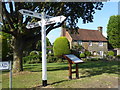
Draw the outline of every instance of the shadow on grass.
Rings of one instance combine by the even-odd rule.
[[[105,73],[114,74],[120,74],[119,72],[120,68],[118,66],[120,63],[119,61],[90,61],[88,62],[87,62],[79,64],[79,73],[80,73],[82,78],[85,77],[93,76],[98,75]],[[50,71],[67,70],[68,70],[68,63],[49,63],[47,67],[47,71],[49,72]],[[27,65],[23,68],[26,70],[33,72],[40,72],[42,71],[42,67],[41,64],[33,64],[31,65]],[[75,64],[74,65],[73,63],[72,68],[75,69]]]
[[[62,81],[58,81],[47,85],[52,85],[57,84],[68,81],[71,81],[69,80],[60,80]]]
[[[54,63],[49,63],[49,65],[47,65],[47,71],[51,71],[64,70],[68,70],[68,64],[66,63],[58,63],[52,64]],[[25,71],[36,72],[41,72],[42,71],[42,67],[41,63],[39,64],[30,64],[24,65],[24,69]]]
[[[106,73],[110,73],[119,74],[118,71],[119,69],[120,71],[120,68],[118,66],[120,63],[119,61],[89,61],[91,62],[87,62],[79,64],[79,73],[83,74],[87,73],[88,76],[101,75],[99,74]],[[49,65],[47,67],[47,71],[53,71],[64,70],[68,70],[68,64],[67,63],[63,64],[65,63],[59,64],[55,64],[49,63]],[[36,64],[31,64],[33,65],[26,65],[24,68],[25,70],[33,72],[41,72],[42,70],[42,66],[38,64],[34,65]],[[74,65],[73,63],[72,68],[75,69],[75,64]]]
[[[119,69],[120,71],[120,67],[117,66],[120,65],[120,62],[118,61],[89,61],[91,62],[87,62],[85,63],[79,64],[79,71],[80,75],[79,73],[80,76],[78,77],[82,78],[91,77],[91,76],[100,75],[104,73],[113,74],[119,74],[120,76]],[[68,70],[68,64],[64,65],[60,64],[62,65],[60,67],[55,65],[56,66],[51,66],[49,67],[48,65],[48,71],[53,71],[64,70]],[[67,80],[63,80],[51,83],[52,84],[48,84],[48,86],[51,85],[59,84],[60,83],[70,81],[69,79]],[[73,65],[73,69],[75,69],[75,65]],[[68,77],[67,75],[66,77]]]
[[[47,86],[49,87],[51,85],[59,84],[60,83],[69,81],[71,80],[62,80],[60,81],[55,82],[51,83],[48,83]],[[41,86],[33,87],[34,88],[40,88],[45,86],[39,85]]]
[[[120,64],[120,62],[116,61],[99,61],[97,62],[92,62],[88,64],[86,63],[83,65],[79,66],[80,70],[81,75],[82,74],[81,78],[89,77],[97,75],[100,75],[104,73],[113,74],[118,74],[119,76],[120,72],[119,74],[120,67],[117,66]]]

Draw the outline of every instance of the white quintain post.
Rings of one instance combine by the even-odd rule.
[[[45,23],[45,17],[46,19],[44,12],[42,14],[42,27],[41,25],[42,29],[42,34],[41,32],[42,36],[42,82],[43,86],[47,86],[47,66],[46,63],[47,65],[46,58],[46,30],[45,32],[46,28]]]

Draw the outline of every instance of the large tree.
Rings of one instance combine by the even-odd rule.
[[[109,43],[114,47],[112,48],[120,48],[120,15],[115,15],[117,16],[113,15],[115,16],[111,16],[108,23],[107,28],[108,39]]]
[[[18,72],[23,70],[22,61],[23,51],[27,50],[27,48],[29,48],[35,45],[38,40],[41,39],[40,35],[41,37],[40,27],[32,29],[28,29],[25,27],[28,23],[29,22],[35,22],[39,20],[41,20],[33,17],[25,16],[24,16],[18,12],[18,10],[23,9],[25,9],[38,12],[39,13],[43,12],[44,11],[47,15],[54,16],[58,16],[63,15],[67,17],[66,20],[68,28],[77,28],[76,23],[78,23],[78,19],[82,17],[83,23],[93,22],[93,15],[95,12],[95,10],[101,10],[101,9],[103,6],[104,5],[100,2],[63,2],[16,2],[12,1],[14,2],[3,2],[2,5],[2,13],[3,19],[2,17],[3,24],[3,28],[2,30],[3,32],[11,34],[13,36],[12,39],[11,45],[13,49],[14,54],[13,71],[14,72]],[[61,23],[53,24],[45,26],[47,27],[46,34],[47,34],[52,30],[61,26],[64,22]]]

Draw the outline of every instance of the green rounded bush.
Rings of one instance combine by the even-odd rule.
[[[114,52],[113,51],[109,51],[107,55],[110,56],[114,56]]]
[[[65,54],[70,54],[70,45],[68,39],[65,37],[60,37],[56,39],[53,46],[53,51],[55,56],[61,56]]]
[[[85,54],[83,53],[81,53],[80,56],[80,58],[85,58]]]

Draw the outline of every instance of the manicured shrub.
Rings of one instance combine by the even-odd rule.
[[[85,54],[83,53],[81,53],[80,56],[80,58],[85,58]]]
[[[47,62],[50,63],[57,62],[58,58],[57,56],[51,56],[47,58]]]
[[[70,54],[70,47],[68,39],[65,37],[60,37],[56,39],[53,46],[53,51],[55,56],[61,56],[65,54]]]
[[[40,63],[42,59],[41,58],[41,52],[37,51],[34,51],[30,52],[31,53],[27,56],[23,57],[23,60],[24,64],[29,64]]]
[[[63,59],[60,57],[54,56],[54,54],[52,53],[48,53],[47,58],[47,62],[50,63],[59,62],[63,62]]]
[[[48,53],[47,56],[47,62],[49,63],[56,62],[55,58],[53,53]]]
[[[90,61],[97,61],[101,59],[98,58],[91,58]]]
[[[73,44],[72,49],[79,51],[81,51],[83,49],[82,45],[77,44],[79,45],[74,45]]]
[[[39,55],[39,52],[37,51],[31,51],[30,53],[31,57],[33,55],[37,55],[35,54]]]
[[[120,55],[115,56],[120,59]]]
[[[73,54],[78,57],[80,56],[80,52],[79,52],[75,50],[71,49],[70,52],[71,50],[71,54]]]
[[[108,51],[108,54],[106,55],[110,56],[114,56],[114,52],[112,51]]]
[[[85,53],[85,56],[91,56],[91,52],[87,51],[83,52]]]

